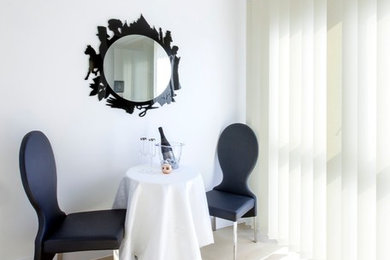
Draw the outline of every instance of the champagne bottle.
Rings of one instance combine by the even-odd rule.
[[[166,161],[171,165],[173,169],[177,169],[178,167],[178,165],[176,160],[171,146],[164,134],[162,127],[159,127],[158,129],[160,134],[161,142],[161,150],[164,161]]]

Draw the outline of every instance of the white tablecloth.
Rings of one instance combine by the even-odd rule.
[[[134,254],[141,260],[194,260],[201,259],[200,247],[213,243],[213,238],[203,180],[200,174],[189,168],[181,166],[168,175],[162,174],[160,168],[152,168],[144,165],[130,168],[121,182],[114,203],[114,208],[127,208],[125,228],[125,236],[119,252],[121,260],[135,259]]]

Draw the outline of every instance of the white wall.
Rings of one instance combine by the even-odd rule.
[[[182,163],[193,165],[201,170],[207,188],[211,188],[221,177],[216,165],[215,148],[219,133],[228,123],[245,120],[245,1],[229,0],[209,0],[186,1],[177,0],[109,1],[93,0],[84,1],[2,0],[0,4],[0,88],[1,92],[0,113],[0,258],[8,260],[30,258],[33,253],[33,242],[37,227],[37,218],[22,188],[18,165],[18,156],[21,139],[30,130],[39,129],[45,132],[51,141],[57,161],[59,204],[65,212],[110,208],[118,183],[127,168],[140,162],[138,152],[138,138],[145,135],[158,137],[157,126],[164,126],[168,139],[186,142]],[[88,57],[83,53],[88,43],[97,49],[99,43],[96,34],[98,25],[106,25],[109,17],[132,21],[138,18],[141,12],[150,24],[172,32],[173,43],[180,47],[178,54],[181,58],[179,70],[182,89],[178,91],[177,102],[149,112],[144,119],[106,106],[104,102],[98,102],[96,97],[89,97],[89,83],[83,80],[87,73]]]

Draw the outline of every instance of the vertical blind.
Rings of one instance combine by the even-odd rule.
[[[258,220],[260,231],[271,239],[277,239],[280,244],[288,245],[291,251],[297,252],[305,259],[354,260],[389,260],[390,236],[390,0],[248,0],[247,13],[247,122],[257,133],[260,146],[259,163],[250,180],[251,186],[258,195],[259,211]]]

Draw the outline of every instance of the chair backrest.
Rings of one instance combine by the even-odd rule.
[[[57,183],[56,168],[54,156],[49,140],[41,131],[32,131],[25,135],[22,142],[19,155],[19,162],[21,177],[24,189],[32,205],[37,212],[39,223],[39,228],[37,236],[37,240],[43,240],[47,232],[50,232],[50,227],[61,221],[65,215],[60,209],[57,200]]]
[[[223,174],[223,180],[215,189],[219,190],[247,196],[255,197],[253,193],[248,189],[247,180],[253,169],[257,161],[258,155],[258,144],[256,136],[252,129],[244,124],[236,123],[230,125],[224,129],[219,138],[217,149],[218,158]]]

